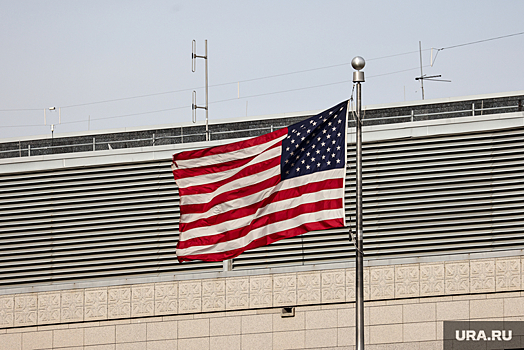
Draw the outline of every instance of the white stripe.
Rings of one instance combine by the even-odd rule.
[[[181,205],[185,205],[200,204],[208,203],[214,199],[217,196],[226,192],[237,189],[240,189],[258,184],[260,182],[280,174],[280,163],[279,165],[259,173],[239,178],[231,182],[226,183],[218,188],[214,191],[210,193],[203,193],[199,194],[187,195],[181,197]]]
[[[248,158],[254,156],[263,152],[272,146],[284,139],[287,135],[286,134],[276,139],[274,139],[262,144],[250,147],[240,149],[235,151],[207,156],[185,160],[176,160],[176,168],[181,169],[191,168],[195,166],[195,162],[198,162],[198,166],[204,166],[220,164],[233,160],[240,159]]]
[[[245,227],[251,224],[254,219],[273,213],[296,207],[300,205],[314,203],[323,200],[328,200],[341,198],[343,196],[344,190],[340,188],[335,189],[324,190],[316,192],[304,194],[300,196],[276,202],[272,202],[268,205],[259,209],[258,211],[251,215],[224,222],[211,226],[199,227],[185,231],[180,234],[179,241],[185,241],[193,238],[217,235],[229,231]]]
[[[246,246],[256,239],[275,233],[295,228],[306,223],[312,223],[326,220],[342,218],[344,215],[344,208],[339,209],[322,211],[311,213],[307,213],[291,219],[273,223],[255,230],[250,231],[248,235],[235,240],[219,243],[215,245],[203,246],[193,246],[183,249],[177,249],[176,252],[177,256],[204,254],[221,253],[242,248]]]
[[[176,179],[177,184],[180,188],[191,187],[208,184],[211,183],[215,183],[231,177],[235,175],[245,168],[250,166],[273,158],[280,157],[281,153],[281,147],[275,147],[260,154],[254,158],[249,162],[239,167],[234,168],[220,172],[216,172],[197,176],[181,178],[182,179]],[[194,161],[194,167],[200,167],[198,159]]]

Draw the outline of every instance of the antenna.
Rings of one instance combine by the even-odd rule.
[[[196,123],[196,110],[200,108],[206,110],[206,141],[209,141],[210,137],[209,138],[208,119],[208,57],[207,44],[207,40],[205,40],[205,56],[200,56],[196,54],[196,40],[192,40],[192,72],[196,72],[196,58],[201,58],[205,59],[205,106],[198,106],[196,103],[196,91],[193,91],[192,102],[192,119],[193,123]]]
[[[416,77],[415,80],[420,80],[421,84],[422,101],[423,99],[424,101],[424,90],[423,81],[425,80],[434,81],[447,82],[451,82],[450,80],[436,79],[433,78],[437,78],[441,77],[441,75],[437,75],[427,76],[423,74],[422,55],[421,45],[421,41],[419,41],[420,66],[420,71],[421,73],[420,77]],[[431,65],[432,67],[434,62],[433,57],[433,48],[431,48]],[[438,55],[438,50],[437,53]],[[435,58],[436,60],[436,55]]]

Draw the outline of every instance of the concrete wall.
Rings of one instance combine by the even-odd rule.
[[[57,349],[123,350],[128,349],[152,350],[157,349],[353,349],[355,336],[354,269],[330,269],[289,273],[255,274],[249,276],[199,279],[95,288],[64,289],[58,291],[4,295],[0,297],[0,350]],[[365,305],[365,331],[366,349],[441,349],[443,320],[524,320],[524,294],[522,286],[523,256],[508,257],[366,267],[365,272],[365,288],[367,301]],[[282,306],[295,306],[295,317],[281,317]]]

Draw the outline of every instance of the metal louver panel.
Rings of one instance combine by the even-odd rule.
[[[178,238],[179,201],[177,188],[170,170],[170,159],[165,160],[6,174],[0,174],[0,286],[32,285],[36,283],[69,282],[98,278],[132,277],[207,271],[221,271],[222,263],[177,263],[174,249]],[[386,259],[517,249],[524,249],[523,227],[524,221],[524,127],[505,130],[370,142],[364,144],[364,239],[365,259]],[[347,228],[312,232],[244,253],[233,261],[235,270],[289,265],[311,264],[347,261],[354,256],[353,246],[348,241]],[[354,216],[354,168],[350,167],[347,174],[346,189],[346,213],[348,224]],[[348,150],[350,164],[354,163],[353,148],[351,144]]]
[[[106,277],[126,277],[147,274],[174,273],[180,271],[221,270],[221,264],[198,263],[180,264],[176,261],[175,248],[178,237],[178,191],[171,174],[169,161],[106,165],[105,166],[5,175],[0,176],[0,232],[0,285],[9,285]]]

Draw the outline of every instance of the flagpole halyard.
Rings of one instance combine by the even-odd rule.
[[[363,271],[363,226],[362,203],[362,130],[361,107],[361,82],[365,81],[364,76],[364,72],[360,71],[365,67],[365,61],[362,57],[358,56],[352,60],[352,67],[356,70],[353,74],[353,82],[356,83],[356,232],[356,271],[356,334],[356,350],[364,350],[364,294]]]

